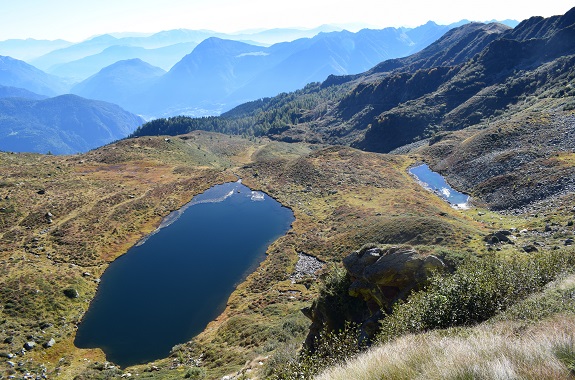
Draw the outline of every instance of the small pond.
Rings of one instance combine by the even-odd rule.
[[[432,191],[452,205],[452,207],[460,209],[468,209],[469,196],[453,189],[440,174],[433,172],[425,163],[417,166],[410,168],[409,171],[424,187]]]
[[[222,312],[232,291],[264,259],[267,247],[275,240],[286,233],[294,220],[293,212],[263,193],[253,191],[238,182],[215,186],[194,198],[188,205],[166,218],[158,230],[112,263],[104,273],[97,293],[77,332],[75,346],[82,348],[101,348],[106,354],[107,359],[123,367],[166,357],[173,346],[187,341],[199,333]]]

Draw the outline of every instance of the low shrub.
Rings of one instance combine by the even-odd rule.
[[[490,256],[464,263],[452,274],[435,274],[426,289],[412,294],[406,301],[396,304],[392,314],[383,319],[378,337],[379,342],[385,342],[407,333],[416,333],[441,328],[473,325],[488,319],[538,290],[564,272],[573,272],[575,268],[575,256],[572,251],[553,251],[549,252],[536,252],[529,255],[507,259]]]
[[[206,376],[206,372],[203,368],[197,367],[190,367],[186,372],[184,377],[188,379],[199,380],[204,379]]]
[[[359,326],[348,322],[343,329],[338,331],[329,331],[324,328],[316,339],[315,352],[304,349],[297,355],[291,355],[285,351],[281,351],[270,360],[274,367],[270,366],[267,374],[267,378],[275,380],[284,380],[309,379],[326,368],[342,363],[356,356],[367,347],[359,341],[360,333]]]

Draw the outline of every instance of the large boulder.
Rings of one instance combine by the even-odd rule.
[[[345,327],[346,322],[353,322],[360,327],[361,340],[371,341],[379,327],[379,322],[386,314],[391,312],[393,304],[401,299],[406,299],[410,292],[424,286],[433,271],[446,269],[446,265],[437,256],[420,254],[411,247],[392,247],[390,248],[373,248],[356,251],[344,258],[343,263],[347,273],[330,290],[322,292],[310,307],[301,311],[312,321],[305,345],[308,349],[315,350],[315,340],[322,330],[337,331]]]
[[[352,281],[349,291],[351,295],[364,299],[373,312],[380,309],[390,312],[393,304],[400,299],[405,299],[410,292],[421,287],[433,271],[445,269],[445,265],[438,257],[431,255],[424,255],[420,254],[410,247],[392,247],[387,249],[373,248],[366,250],[356,251],[344,258],[343,263]]]

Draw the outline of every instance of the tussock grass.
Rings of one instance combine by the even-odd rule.
[[[492,325],[485,324],[472,329],[453,329],[416,335],[406,335],[392,342],[376,347],[343,365],[330,368],[315,379],[328,380],[340,380],[354,379],[359,380],[382,379],[398,380],[404,379],[572,379],[575,348],[575,316],[570,315],[549,319],[522,332],[518,331],[518,323],[502,322]]]

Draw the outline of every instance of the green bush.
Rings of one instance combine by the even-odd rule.
[[[186,371],[185,378],[195,380],[200,380],[205,378],[206,377],[206,373],[204,369],[199,367],[191,367]]]
[[[431,278],[430,283],[426,289],[412,294],[405,302],[396,304],[392,314],[383,320],[378,338],[379,342],[385,342],[404,334],[424,332],[433,329],[473,325],[488,319],[538,290],[564,272],[574,272],[575,256],[572,251],[553,251],[551,252],[539,252],[509,260],[491,256],[464,263],[452,275],[437,274]]]
[[[316,339],[315,353],[304,349],[297,355],[291,355],[285,351],[281,351],[271,359],[274,365],[270,366],[267,378],[275,380],[283,380],[310,379],[324,369],[328,367],[340,364],[355,356],[367,347],[359,342],[360,330],[357,324],[347,323],[343,329],[338,331],[328,331],[325,327]]]

